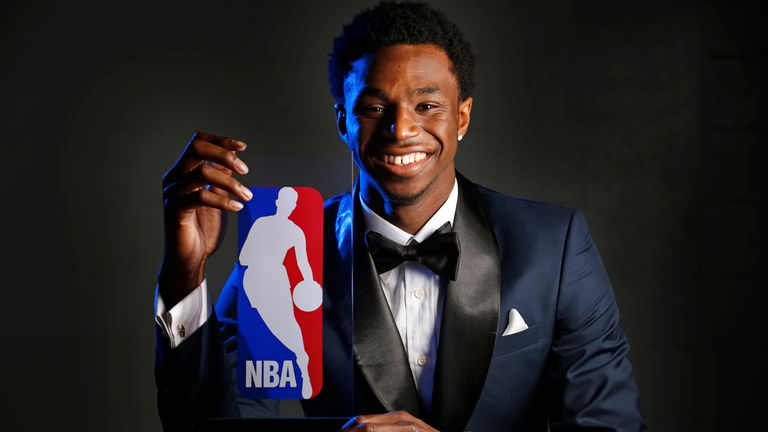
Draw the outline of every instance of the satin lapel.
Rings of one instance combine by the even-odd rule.
[[[442,317],[434,385],[433,408],[431,418],[434,426],[442,430],[462,430],[469,420],[483,387],[494,347],[498,321],[500,298],[500,266],[495,238],[482,212],[478,191],[473,184],[457,173],[460,194],[454,224],[454,228],[459,237],[461,253],[457,280],[447,283]]]
[[[402,342],[391,312],[379,283],[379,279],[372,260],[363,239],[363,221],[356,187],[352,196],[354,208],[353,272],[355,348],[357,361],[362,373],[375,395],[387,410],[405,410],[418,417],[420,413],[418,396]]]

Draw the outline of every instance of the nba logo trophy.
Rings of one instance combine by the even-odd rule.
[[[322,257],[323,199],[315,189],[303,187],[251,187],[254,197],[239,214],[238,227],[239,256],[237,265],[239,272],[238,309],[238,346],[237,377],[240,394],[255,399],[308,399],[318,394],[322,384]]]

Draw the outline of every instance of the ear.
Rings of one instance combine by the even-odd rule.
[[[334,108],[336,115],[336,121],[337,129],[342,139],[346,142],[347,131],[346,118],[347,115],[345,105],[339,103],[334,104]]]
[[[466,99],[460,102],[458,116],[459,114],[458,131],[458,135],[463,137],[467,132],[470,122],[473,99],[472,97],[467,97]]]

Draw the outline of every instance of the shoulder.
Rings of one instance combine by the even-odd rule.
[[[519,197],[509,196],[480,185],[475,185],[479,202],[488,225],[492,231],[502,254],[526,252],[536,255],[560,256],[564,251],[569,238],[577,237],[582,241],[589,237],[588,227],[581,213],[577,210],[567,207]]]
[[[349,219],[351,222],[352,208],[352,192],[346,192],[330,198],[324,202],[324,217],[326,222],[333,221],[339,222],[341,220],[345,220]]]
[[[344,192],[346,193],[339,194],[328,199],[324,203],[324,210],[327,216],[328,212],[336,213],[343,202],[348,201],[351,197],[351,192]]]
[[[569,226],[575,215],[580,214],[577,210],[563,206],[524,198],[506,195],[481,185],[475,184],[479,194],[481,204],[488,220],[491,225],[502,224],[518,224],[525,228],[537,227],[539,229]]]

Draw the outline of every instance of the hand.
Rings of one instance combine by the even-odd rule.
[[[243,204],[230,198],[229,194],[246,201],[252,199],[252,193],[232,176],[233,172],[246,175],[248,167],[237,157],[237,153],[246,149],[246,143],[235,139],[198,132],[193,135],[177,161],[163,177],[164,234],[165,250],[163,261],[158,279],[160,292],[168,308],[172,307],[203,281],[205,262],[221,244],[226,228],[226,212],[236,212],[243,208]]]
[[[385,431],[438,431],[419,419],[404,411],[396,411],[384,414],[359,416],[353,418],[343,426],[342,431],[374,431],[378,432]]]

